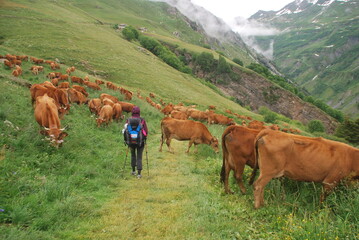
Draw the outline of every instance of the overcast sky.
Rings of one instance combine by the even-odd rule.
[[[295,0],[192,0],[193,3],[203,7],[218,17],[222,18],[226,22],[230,21],[234,18],[240,16],[246,18],[248,18],[259,10],[267,10],[265,11],[274,10],[279,10],[285,6],[289,3]]]

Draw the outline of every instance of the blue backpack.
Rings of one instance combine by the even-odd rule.
[[[127,126],[124,132],[124,136],[125,144],[131,147],[140,147],[142,146],[144,141],[144,137],[142,131],[143,127],[141,118],[130,118],[129,117]]]

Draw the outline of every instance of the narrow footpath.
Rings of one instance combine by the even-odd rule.
[[[198,216],[201,208],[198,204],[203,205],[202,201],[208,201],[208,194],[209,188],[213,188],[210,183],[205,181],[197,172],[200,160],[196,160],[193,147],[190,154],[184,153],[189,142],[180,142],[173,139],[172,144],[175,150],[175,154],[168,153],[167,146],[164,145],[163,152],[158,152],[158,144],[149,144],[148,154],[149,162],[149,176],[148,176],[145,150],[143,156],[143,175],[142,179],[138,179],[134,176],[130,175],[131,170],[130,165],[130,153],[127,159],[126,168],[123,179],[119,188],[118,197],[112,200],[103,208],[101,220],[91,224],[90,229],[85,235],[79,236],[79,239],[186,239],[208,239],[212,230],[210,224],[206,226],[201,226],[203,222]],[[220,198],[220,192],[213,192],[215,198]],[[210,218],[204,221],[211,221]]]

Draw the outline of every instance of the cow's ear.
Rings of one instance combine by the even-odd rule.
[[[44,129],[42,129],[41,131],[40,129],[40,134],[44,135],[48,135],[48,131]]]
[[[60,135],[60,139],[62,139],[67,136],[68,136],[68,133],[64,132],[63,131]]]

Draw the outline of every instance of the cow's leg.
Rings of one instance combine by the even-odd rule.
[[[165,136],[164,135],[163,131],[162,131],[160,145],[159,152],[162,152],[162,148]]]
[[[189,153],[190,148],[192,145],[194,141],[194,140],[191,139],[189,142],[188,148],[186,152],[187,153]]]
[[[225,169],[224,183],[225,193],[229,194],[233,194],[234,193],[229,187],[229,179],[230,171],[231,171],[230,167],[228,163],[226,163],[225,166],[224,170]]]
[[[169,151],[169,152],[174,153],[174,151],[171,147],[170,145],[171,143],[171,136],[167,137],[166,143]]]
[[[194,143],[195,149],[195,153],[199,152],[198,151],[198,144]]]
[[[338,183],[338,181],[332,181],[334,180],[329,181],[325,179],[324,180],[322,183],[323,189],[322,193],[320,197],[320,203],[322,204],[326,198],[332,191],[337,185]]]
[[[257,209],[263,205],[264,205],[264,188],[267,184],[273,177],[271,176],[265,176],[261,174],[254,184],[254,207]]]
[[[246,193],[246,189],[243,182],[243,173],[245,165],[243,164],[239,164],[236,168],[234,172],[234,175],[238,185],[243,195],[244,194]]]

